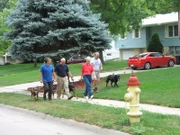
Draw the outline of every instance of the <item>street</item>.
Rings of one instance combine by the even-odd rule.
[[[26,110],[8,106],[0,105],[0,135],[71,135],[75,134],[80,135],[130,135],[128,134],[112,130],[105,129],[99,128],[101,127],[94,126],[87,124],[76,122],[72,120],[68,120],[64,119],[56,118],[40,113],[38,113]]]

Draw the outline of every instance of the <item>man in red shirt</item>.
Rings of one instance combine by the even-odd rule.
[[[96,78],[94,71],[93,65],[91,64],[90,63],[91,58],[89,57],[86,58],[86,64],[85,62],[82,66],[82,70],[81,79],[82,81],[82,77],[86,85],[86,89],[84,95],[87,100],[88,98],[88,93],[90,95],[90,99],[92,99],[94,96],[92,92],[91,87],[92,76],[93,74],[93,79],[97,79]]]

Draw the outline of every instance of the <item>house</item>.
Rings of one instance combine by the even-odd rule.
[[[161,43],[163,44],[164,48],[164,54],[179,55],[180,55],[180,41],[178,37],[178,13],[176,12],[172,12],[174,13],[164,14],[158,14],[152,17],[148,17],[148,18],[142,20],[142,25],[140,29],[133,30],[126,35],[125,34],[124,38],[119,37],[115,44],[117,49],[118,48],[119,48],[120,54],[120,59],[123,60],[127,60],[128,58],[140,53],[147,51],[147,47],[151,38],[151,36],[155,33],[157,33],[159,35]]]
[[[5,53],[5,54],[1,56],[0,54],[0,65],[4,65],[8,63],[20,63],[24,61],[20,60],[12,59],[12,57],[7,53]]]
[[[119,49],[115,47],[115,41],[113,40],[110,45],[111,45],[111,49],[107,49],[103,51],[103,55],[104,61],[105,61],[117,58],[119,59],[120,55],[119,53]]]

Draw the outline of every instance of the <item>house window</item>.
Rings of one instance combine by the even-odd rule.
[[[107,56],[111,56],[111,53],[107,53]]]
[[[169,38],[176,37],[178,36],[178,25],[169,25],[168,27],[167,25],[166,37],[171,37]]]
[[[175,47],[171,47],[169,48],[170,52],[171,55],[175,55]]]
[[[174,46],[176,47],[171,47],[169,48],[171,56],[172,55],[180,55],[180,46]]]
[[[140,30],[139,29],[135,29],[134,31],[133,29],[133,38],[140,38]]]

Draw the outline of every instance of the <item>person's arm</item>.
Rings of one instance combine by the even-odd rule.
[[[81,72],[81,76],[80,80],[84,79],[83,78],[83,66],[82,64]]]
[[[71,80],[74,81],[74,79],[70,71],[69,70],[68,75],[70,78],[71,76]]]
[[[43,82],[42,78],[43,74],[43,66],[41,66],[40,71],[40,83],[42,83]]]
[[[53,72],[53,80],[56,81],[56,75],[54,71]]]
[[[73,77],[70,71],[69,70],[68,66],[66,65],[67,66],[66,71],[68,77],[71,77],[71,80],[74,81]]]
[[[42,80],[42,72],[40,72],[40,83],[44,82]]]
[[[103,66],[101,60],[100,61],[100,70],[103,70]]]
[[[97,79],[95,73],[93,65],[91,71],[92,69],[91,73],[92,71],[92,76],[93,80],[96,80]]]

